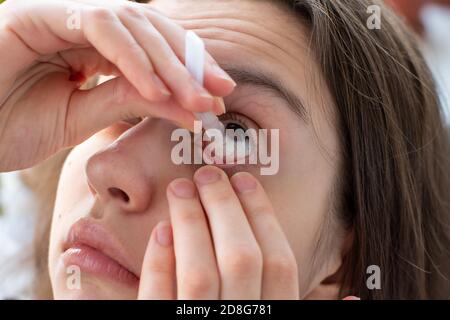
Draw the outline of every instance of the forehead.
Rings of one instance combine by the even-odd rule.
[[[204,39],[208,50],[215,59],[226,69],[229,65],[234,69],[252,69],[281,81],[286,88],[298,96],[305,104],[308,117],[319,126],[325,116],[334,118],[333,100],[323,78],[322,73],[309,47],[309,31],[307,25],[286,6],[280,5],[280,1],[274,0],[154,0],[150,4],[187,29],[193,30]]]
[[[307,51],[307,33],[306,29],[297,18],[281,5],[276,3],[279,1],[257,0],[156,0],[151,4],[186,28],[196,31],[205,41],[209,52],[222,64],[239,62],[243,64],[250,63],[254,66],[260,64],[266,69],[270,68],[277,69],[272,71],[282,71],[286,68],[291,70],[297,66],[296,71],[308,64]]]

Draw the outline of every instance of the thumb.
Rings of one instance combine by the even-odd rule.
[[[80,143],[101,130],[119,121],[140,117],[154,117],[166,119],[176,123],[181,127],[191,130],[195,119],[192,113],[184,109],[173,99],[166,101],[152,102],[144,99],[132,85],[124,77],[118,77],[101,84],[89,90],[76,90],[72,95],[69,101],[67,112],[65,128],[65,146],[72,146]]]

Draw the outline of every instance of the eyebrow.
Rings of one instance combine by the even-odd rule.
[[[232,67],[224,67],[223,69],[232,77],[234,81],[241,85],[246,84],[265,88],[275,93],[278,97],[283,99],[287,102],[289,106],[301,119],[307,123],[308,113],[303,100],[286,87],[280,79],[275,76],[251,69],[247,69]]]

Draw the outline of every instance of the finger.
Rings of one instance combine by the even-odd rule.
[[[193,177],[197,186],[203,206],[207,213],[216,253],[221,280],[221,299],[260,299],[262,274],[262,259],[261,252],[237,197],[233,190],[225,173],[218,168],[211,166],[205,166],[198,170]]]
[[[162,35],[140,11],[144,11],[130,6],[124,6],[120,17],[124,25],[132,34],[141,47],[143,48],[153,64],[156,72],[170,89],[182,106],[189,110],[197,112],[207,112],[212,110],[214,101],[213,96],[194,80],[186,68],[180,61]]]
[[[81,142],[97,132],[119,121],[139,117],[154,117],[166,119],[176,123],[182,127],[191,130],[195,119],[193,114],[182,108],[172,99],[166,102],[150,102],[143,98],[131,84],[124,78],[119,77],[108,81],[89,90],[75,90],[70,99],[67,111],[65,129],[64,146],[71,146]]]
[[[178,299],[219,299],[219,277],[211,238],[205,214],[201,205],[193,183],[189,180],[185,179],[177,179],[170,184],[167,190],[167,196],[169,204],[171,219],[173,225],[175,253],[177,262],[176,267]]]
[[[362,300],[358,297],[354,296],[348,296],[342,299],[343,300],[348,300],[353,301]]]
[[[151,9],[146,12],[147,16],[152,23],[159,31],[167,41],[175,53],[183,64],[185,63],[185,43],[186,31],[184,28],[167,17],[157,12],[153,9],[151,4],[142,4],[140,5]],[[222,97],[229,95],[233,91],[236,86],[236,84],[232,78],[224,71],[210,54],[206,51],[206,58],[204,80],[204,86],[212,95]]]
[[[60,52],[59,54],[65,62],[69,65],[72,70],[77,70],[82,73],[85,78],[87,79],[98,74],[105,75],[123,75],[117,67],[108,60],[103,57],[95,48],[91,47],[87,48],[72,49],[65,51]]]
[[[150,22],[158,31],[168,44],[173,52],[184,66],[185,60],[185,44],[186,30],[178,24],[164,15],[163,13],[154,8],[152,3],[136,3],[130,2],[128,3],[118,2],[120,8],[126,13],[128,8],[132,7],[136,8],[140,11],[144,9],[147,17]],[[210,54],[206,51],[206,62],[205,69],[204,86],[213,96],[222,97],[229,95],[237,85],[232,78],[224,71]],[[104,6],[110,5],[112,1],[84,0],[77,0],[80,2],[96,6],[100,3]],[[131,11],[130,17],[134,15],[135,11]],[[133,32],[136,39],[136,32]],[[181,80],[177,83],[183,83]],[[146,29],[142,27],[138,29]],[[167,85],[170,83],[166,81]]]
[[[152,101],[158,101],[167,100],[171,94],[168,88],[156,73],[145,51],[137,42],[113,11],[105,8],[91,8],[84,10],[85,26],[85,35],[87,39],[99,52],[103,56],[114,64],[134,86],[142,96]],[[108,37],[104,36],[108,33]]]
[[[138,299],[143,300],[169,300],[176,299],[176,294],[175,285],[176,281],[175,272],[175,261],[172,232],[170,222],[164,220],[156,226],[151,234],[144,258],[142,267],[138,293]]]
[[[72,1],[53,1],[47,6],[30,2],[23,2],[24,17],[33,17],[33,21],[28,23],[19,23],[15,20],[11,20],[9,28],[23,41],[25,46],[35,54],[40,55],[50,54],[79,46],[92,46],[104,57],[116,66],[140,93],[144,97],[152,101],[163,101],[169,98],[170,92],[161,80],[155,73],[145,52],[137,43],[130,33],[123,25],[112,9],[106,7],[94,6]],[[79,14],[79,25],[75,25],[69,28],[68,23],[71,19],[71,14],[76,18]]]
[[[250,173],[237,173],[230,180],[239,198],[246,215],[261,249],[263,258],[263,272],[262,299],[299,299],[299,288],[297,266],[296,260],[283,231],[274,213],[271,203],[262,187],[257,180]]]

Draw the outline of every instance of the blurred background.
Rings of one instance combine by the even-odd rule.
[[[401,15],[402,15],[421,37],[423,41],[422,45],[425,56],[434,75],[437,82],[439,91],[444,109],[447,118],[447,122],[450,122],[450,0],[385,0]]]
[[[37,213],[38,207],[35,195],[42,184],[49,183],[45,177],[38,177],[38,181],[31,179],[30,170],[0,174],[0,299],[27,299],[33,297],[29,286],[34,277],[34,232],[38,217]],[[416,31],[420,35],[423,51],[437,82],[439,91],[447,121],[450,125],[450,0],[386,0]],[[0,0],[1,4],[5,0]]]

